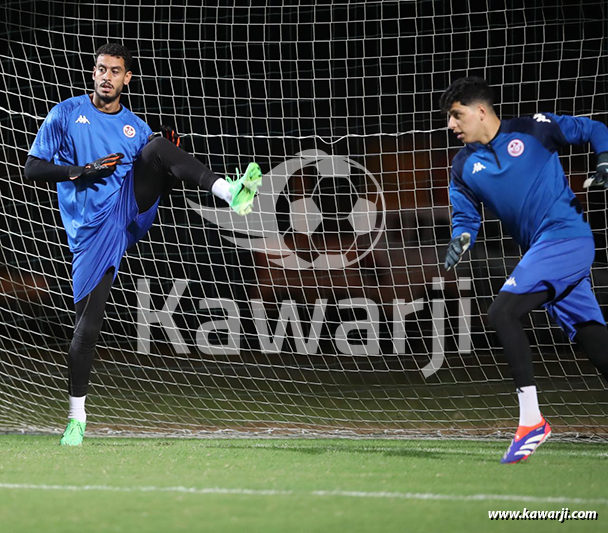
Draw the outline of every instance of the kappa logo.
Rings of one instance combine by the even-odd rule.
[[[128,138],[132,138],[135,136],[136,132],[134,127],[128,124],[123,127],[123,132]]]
[[[472,174],[474,174],[482,170],[486,169],[486,168],[483,164],[479,162],[475,162],[473,167]]]
[[[504,285],[507,286],[511,286],[516,287],[517,285],[516,281],[514,277],[510,277],[505,283]]]
[[[90,122],[85,115],[79,115],[79,116],[75,121],[75,123],[86,124],[90,124]]]
[[[508,148],[508,152],[511,156],[515,157],[519,157],[524,151],[525,146],[524,145],[523,141],[519,139],[514,139],[509,143]]]
[[[552,123],[551,122],[551,120],[547,118],[544,114],[538,113],[533,116],[533,118],[538,122]]]

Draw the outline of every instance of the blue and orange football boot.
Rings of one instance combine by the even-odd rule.
[[[514,438],[510,446],[500,462],[504,464],[515,463],[528,459],[536,450],[551,434],[551,428],[544,418],[539,424],[534,426],[519,426]]]

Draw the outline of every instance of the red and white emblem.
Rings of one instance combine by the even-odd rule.
[[[524,151],[525,146],[523,142],[522,141],[518,139],[514,139],[509,143],[508,148],[508,152],[511,156],[515,157],[519,157]]]
[[[135,136],[136,132],[134,127],[130,125],[125,125],[123,128],[123,132],[128,138],[132,138]]]

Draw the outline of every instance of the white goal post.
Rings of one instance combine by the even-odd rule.
[[[5,1],[0,19],[0,355],[0,431],[57,431],[64,426],[67,403],[67,353],[74,321],[69,254],[54,187],[25,180],[22,167],[41,122],[57,102],[90,91],[94,50],[109,41],[127,45],[135,56],[134,77],[122,101],[155,130],[167,123],[182,133],[185,148],[221,176],[258,161],[265,175],[256,213],[236,223],[209,195],[179,183],[162,203],[153,229],[123,260],[110,300],[97,352],[87,406],[90,432],[177,435],[496,436],[511,435],[517,417],[516,395],[499,343],[486,318],[488,307],[521,253],[488,211],[478,241],[454,276],[441,267],[450,230],[447,188],[450,162],[460,146],[449,134],[437,100],[452,80],[465,75],[483,75],[496,90],[498,112],[504,117],[547,112],[587,116],[608,123],[608,46],[605,2],[562,3],[449,1],[237,2],[229,7],[192,1],[82,2]],[[541,310],[527,324],[543,411],[557,435],[606,438],[608,406],[606,386],[592,365]],[[566,173],[585,210],[596,239],[597,255],[591,277],[603,311],[608,313],[608,237],[605,193],[584,193],[581,185],[595,162],[588,146],[561,154]]]

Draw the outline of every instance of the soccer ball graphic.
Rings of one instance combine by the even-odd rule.
[[[385,225],[385,200],[378,182],[365,167],[343,156],[332,155],[316,149],[302,151],[271,169],[264,177],[251,213],[244,217],[237,216],[229,210],[203,206],[189,199],[187,204],[203,218],[228,231],[222,238],[240,247],[265,254],[269,263],[287,269],[343,269],[355,264],[369,254],[382,236]]]
[[[284,191],[288,206],[279,227],[284,243],[298,258],[299,268],[334,269],[345,268],[356,263],[370,252],[380,237],[384,224],[384,199],[377,181],[365,168],[346,158],[339,156],[331,156],[319,151],[319,157],[301,168],[302,181],[306,185],[296,194],[291,191]]]

